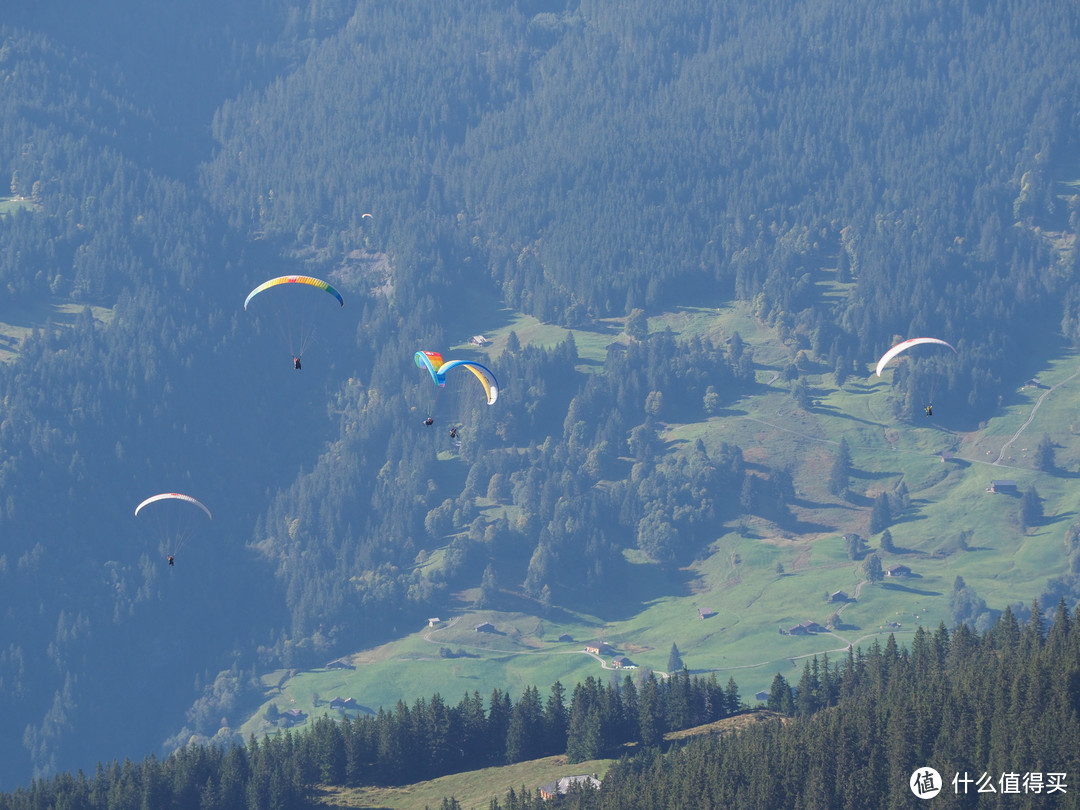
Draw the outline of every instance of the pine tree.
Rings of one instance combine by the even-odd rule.
[[[869,528],[870,533],[873,534],[884,531],[892,523],[892,511],[887,493],[882,492],[875,498],[871,513]]]
[[[829,473],[827,485],[829,493],[838,497],[846,497],[850,484],[851,461],[850,450],[845,438],[841,438],[835,459]]]
[[[1044,434],[1035,451],[1034,462],[1037,469],[1043,472],[1052,472],[1056,465],[1054,443],[1048,434]]]
[[[545,753],[550,754],[562,753],[566,750],[567,742],[567,713],[564,700],[566,691],[560,682],[556,681],[552,686],[545,707],[543,722],[543,730]]]
[[[873,584],[882,580],[884,575],[880,559],[875,552],[866,558],[863,567],[864,576]]]
[[[725,710],[728,716],[734,715],[740,711],[741,705],[737,684],[733,676],[730,676],[725,688]]]
[[[1019,511],[1019,519],[1022,530],[1026,530],[1036,525],[1041,521],[1043,514],[1043,510],[1041,500],[1035,487],[1032,485],[1025,490],[1022,496]]]
[[[669,655],[669,658],[667,666],[667,671],[670,675],[676,673],[683,669],[683,662],[676,643],[673,642]]]
[[[643,745],[650,746],[659,744],[663,737],[665,730],[663,726],[663,708],[661,704],[658,686],[655,676],[651,674],[644,682],[638,694],[638,714],[640,739]]]
[[[890,531],[887,529],[882,532],[880,539],[880,547],[883,552],[891,554],[895,553],[895,548],[892,535]]]

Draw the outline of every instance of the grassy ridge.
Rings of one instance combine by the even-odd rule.
[[[339,788],[323,788],[316,804],[333,807],[414,810],[425,807],[438,808],[444,797],[455,797],[465,810],[486,810],[493,798],[503,799],[510,788],[519,791],[524,787],[535,793],[538,787],[566,776],[593,774],[603,777],[614,760],[593,760],[569,765],[563,755],[456,774],[407,786],[387,788],[368,787],[355,789]]]
[[[949,597],[958,574],[993,608],[1017,601],[1030,603],[1050,577],[1065,571],[1063,534],[1080,509],[1080,493],[1073,484],[1080,462],[1076,405],[1080,395],[1080,358],[1071,353],[1033,359],[1026,375],[1039,378],[1042,386],[1024,388],[1022,379],[992,420],[960,431],[944,430],[939,419],[898,424],[892,416],[890,372],[877,379],[868,357],[865,377],[852,377],[837,389],[831,373],[803,371],[817,403],[810,411],[800,411],[781,376],[793,353],[742,305],[719,308],[690,308],[650,317],[650,328],[706,335],[718,341],[737,331],[754,352],[758,385],[753,394],[728,405],[723,416],[667,426],[662,434],[674,454],[701,438],[711,448],[726,440],[742,447],[748,464],[791,469],[797,493],[792,520],[779,526],[757,517],[717,529],[717,537],[701,560],[680,571],[661,570],[630,550],[631,574],[620,586],[627,603],[597,606],[595,615],[557,611],[558,621],[538,617],[528,599],[507,595],[516,612],[471,612],[467,593],[445,608],[443,629],[403,628],[400,640],[353,656],[355,671],[275,673],[267,678],[266,702],[317,713],[332,696],[351,696],[371,710],[438,692],[453,703],[465,692],[509,689],[516,699],[528,683],[545,690],[556,679],[571,685],[587,676],[622,677],[580,650],[586,641],[602,637],[640,666],[663,670],[673,641],[692,671],[735,677],[744,700],[768,686],[776,671],[796,680],[805,656],[865,644],[894,630],[902,639],[918,625],[952,624]],[[902,563],[914,569],[916,577],[863,586],[862,564],[847,559],[842,535],[851,531],[867,536],[872,498],[904,482],[912,505],[890,528],[898,554],[881,554],[884,566]],[[991,478],[1014,478],[1021,491],[1033,484],[1042,497],[1046,520],[1024,533],[1018,523],[1019,497],[985,492]],[[554,344],[568,332],[524,318],[508,318],[488,334],[496,358],[511,328],[523,340]],[[842,589],[859,597],[844,607],[834,632],[796,638],[777,631],[808,618],[823,624],[838,607],[826,603],[825,594]],[[854,466],[850,498],[842,500],[827,493],[826,478],[841,439],[848,441]],[[606,344],[624,338],[614,321],[593,331],[573,331],[585,367],[602,358]],[[1034,470],[1033,450],[1045,433],[1056,443],[1056,472]],[[261,719],[264,706],[239,729],[245,734],[267,730]],[[969,551],[947,553],[962,530],[970,532]],[[481,621],[492,621],[502,635],[477,634],[472,628]],[[469,657],[439,659],[442,646],[466,652]],[[710,608],[716,615],[699,620],[698,608]],[[576,639],[572,645],[556,641],[563,632]],[[836,284],[824,292],[844,293]]]

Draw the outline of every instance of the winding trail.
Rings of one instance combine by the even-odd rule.
[[[1055,390],[1076,378],[1080,373],[1080,367],[1067,378],[1057,383],[1045,391],[1041,395],[1033,406],[1027,419],[1019,428],[1008,441],[1004,443],[997,458],[992,464],[996,466],[1001,464],[1009,447],[1031,423],[1034,419],[1037,411],[1046,397],[1050,395]]]

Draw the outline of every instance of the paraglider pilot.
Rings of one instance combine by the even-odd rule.
[[[459,429],[455,426],[451,426],[449,434],[452,439],[456,439],[458,435],[457,430]]]
[[[294,369],[299,370],[302,368],[301,363],[299,356],[294,356],[293,359],[294,365]]]
[[[434,421],[432,417],[428,416],[424,421],[423,423],[427,426],[432,426]]]
[[[933,414],[932,403],[931,403],[924,407],[925,415],[930,418]]]
[[[167,555],[168,565],[170,566],[174,566],[174,556],[172,555]]]

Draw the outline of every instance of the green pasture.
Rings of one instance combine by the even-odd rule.
[[[12,197],[0,197],[0,216],[11,214],[18,210],[32,210],[36,207],[31,199],[20,197]]]
[[[687,667],[696,674],[715,673],[723,683],[733,675],[745,701],[768,686],[777,671],[796,682],[807,657],[822,653],[841,658],[849,644],[864,647],[895,633],[902,644],[918,626],[951,625],[950,597],[958,575],[993,609],[1036,598],[1049,578],[1065,571],[1064,533],[1080,516],[1080,489],[1073,484],[1080,471],[1080,357],[1070,352],[1044,359],[1030,370],[1039,387],[1017,380],[1015,392],[989,421],[958,431],[945,430],[937,420],[898,422],[893,415],[890,371],[877,379],[868,361],[865,377],[851,377],[838,389],[831,372],[807,363],[801,374],[812,392],[813,408],[798,409],[781,375],[796,353],[753,317],[746,305],[649,313],[649,331],[670,328],[682,335],[707,335],[718,344],[737,331],[755,356],[757,386],[717,415],[686,424],[668,423],[660,433],[670,453],[687,452],[699,438],[711,452],[727,441],[740,446],[751,472],[784,467],[791,472],[796,493],[789,520],[778,523],[756,516],[717,526],[716,538],[701,558],[677,569],[658,567],[634,549],[626,552],[629,570],[609,604],[596,605],[596,616],[555,611],[561,621],[530,615],[532,601],[515,596],[518,613],[468,611],[467,593],[447,605],[441,629],[417,628],[391,644],[354,655],[355,672],[299,672],[267,688],[265,701],[317,713],[317,703],[341,695],[373,709],[440,693],[449,703],[476,689],[486,699],[495,687],[519,697],[525,685],[536,684],[544,694],[556,678],[568,687],[590,675],[605,679],[625,676],[581,651],[587,641],[605,640],[639,667],[628,674],[665,670],[672,643],[677,644]],[[893,492],[903,483],[911,503],[889,526],[896,553],[880,552],[880,537],[869,535],[870,510],[878,493]],[[907,565],[914,576],[864,584],[863,562],[848,560],[843,535],[854,532],[864,537],[885,566]],[[496,357],[512,328],[523,343],[557,344],[568,331],[516,315],[488,334]],[[602,330],[573,332],[584,364],[601,362],[608,342],[623,339],[621,322],[613,321]],[[841,440],[847,441],[853,462],[848,498],[839,498],[827,492],[827,478]],[[1023,532],[1018,521],[1020,493],[1032,485],[1040,494],[1045,519]],[[840,619],[833,631],[801,636],[779,632],[808,619],[824,626],[836,611]],[[1055,443],[1055,470],[1035,470],[1034,450],[1045,434]],[[987,493],[991,479],[1015,479],[1017,494]],[[839,589],[858,599],[842,605],[828,603],[825,597]],[[440,646],[467,653],[466,657],[439,659]],[[500,634],[475,633],[480,621],[492,621]],[[256,731],[266,704],[242,728]],[[574,643],[557,643],[560,633],[571,634]]]
[[[43,328],[51,324],[56,327],[67,328],[73,325],[78,314],[84,309],[85,305],[68,302],[60,303],[45,301],[37,301],[29,305],[20,304],[17,308],[0,300],[0,362],[8,361],[17,354],[22,343],[36,328]],[[112,309],[98,306],[90,306],[95,321],[106,325],[111,323],[115,314]]]
[[[478,691],[486,702],[495,688],[510,692],[515,701],[529,684],[538,686],[546,699],[547,690],[557,680],[571,687],[591,674],[599,676],[604,672],[598,662],[582,650],[598,623],[585,618],[578,624],[553,624],[533,616],[479,611],[445,617],[436,627],[422,627],[389,644],[345,658],[355,669],[320,669],[294,674],[283,670],[264,676],[265,702],[239,729],[245,737],[250,733],[261,735],[272,730],[265,720],[265,710],[271,702],[281,711],[297,708],[312,716],[331,712],[327,704],[335,697],[352,697],[366,709],[392,708],[400,699],[411,705],[418,697],[428,698],[437,691],[447,703],[456,704],[464,694]],[[475,626],[488,621],[495,625],[495,632],[476,632]],[[559,636],[569,632],[576,641],[572,643],[557,642]],[[440,649],[448,648],[454,657],[440,658]]]

